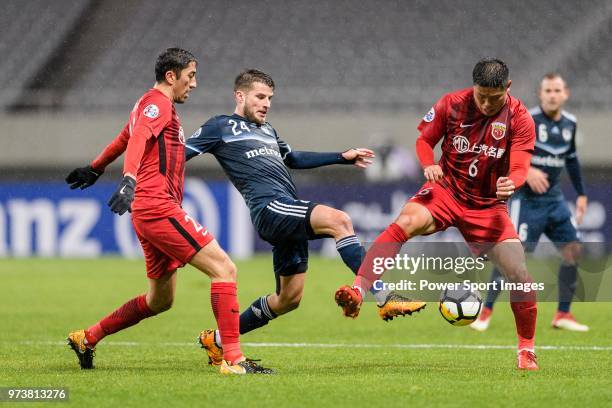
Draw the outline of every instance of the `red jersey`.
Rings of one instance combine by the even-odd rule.
[[[131,207],[134,215],[153,215],[162,213],[166,210],[181,205],[183,197],[185,157],[184,149],[185,141],[184,132],[172,101],[160,91],[156,89],[149,89],[136,103],[130,115],[129,121],[126,127],[131,137],[134,128],[138,125],[147,127],[151,132],[146,142],[145,149],[136,175],[137,183],[134,200]]]
[[[479,111],[474,100],[473,87],[443,95],[417,126],[421,133],[420,137],[432,147],[444,138],[441,146],[442,154],[439,163],[444,173],[444,178],[440,181],[441,185],[451,190],[458,199],[469,207],[487,207],[499,201],[496,197],[496,183],[498,178],[508,175],[511,151],[533,151],[535,142],[535,126],[531,116],[521,101],[509,95],[503,108],[495,116],[486,116]]]

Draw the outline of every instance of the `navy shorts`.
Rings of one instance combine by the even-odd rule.
[[[561,247],[566,244],[571,242],[578,241],[578,233],[572,221],[572,214],[565,200],[547,200],[528,198],[519,195],[510,200],[509,205],[509,210],[510,216],[517,230],[519,237],[524,244],[526,251],[531,252],[534,250],[542,234],[545,234],[557,247]]]
[[[308,263],[308,241],[320,237],[315,235],[310,224],[310,216],[312,211],[317,204],[313,202],[298,200],[287,197],[282,197],[274,200],[267,204],[257,216],[254,224],[259,236],[273,246],[273,258],[274,270],[277,280],[277,292],[279,288],[279,276],[288,276],[300,273],[306,272]]]

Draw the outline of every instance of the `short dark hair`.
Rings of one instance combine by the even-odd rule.
[[[564,78],[559,72],[551,71],[552,72],[548,72],[542,76],[540,83],[540,87],[541,85],[543,80],[547,79],[550,80],[557,78],[561,79],[563,82],[565,87],[567,87],[567,84]]]
[[[483,87],[496,88],[506,88],[508,84],[509,74],[509,70],[506,64],[502,60],[495,58],[484,58],[477,62],[473,70],[472,76],[474,85],[478,85]]]
[[[192,53],[186,50],[179,48],[168,48],[158,56],[155,66],[155,75],[157,83],[164,81],[166,72],[173,71],[179,79],[182,70],[186,68],[191,62],[195,62],[197,66],[198,61]]]
[[[254,82],[259,82],[264,84],[268,86],[273,89],[275,88],[275,84],[271,77],[267,74],[261,71],[254,69],[247,69],[242,72],[235,78],[234,85],[234,91],[241,89],[250,89]]]

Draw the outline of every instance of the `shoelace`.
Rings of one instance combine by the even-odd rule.
[[[527,355],[527,357],[531,360],[537,363],[537,357],[534,352],[528,351],[526,349]]]
[[[84,341],[82,341],[78,343],[72,343],[75,344],[76,348],[80,354],[84,354],[88,351],[90,351],[95,357],[95,349],[90,349]]]
[[[246,360],[242,362],[242,365],[247,366],[255,371],[257,371],[265,373],[270,373],[274,372],[271,369],[265,368],[256,363],[262,360],[258,359],[253,359],[247,358]]]
[[[85,345],[85,352],[84,350],[82,354],[86,354],[89,351],[90,352],[92,357],[95,357],[95,349],[91,349]]]
[[[245,366],[248,366],[255,369],[263,369],[257,362],[262,361],[259,359],[250,359],[248,358],[243,362]]]
[[[402,296],[396,293],[391,293],[387,298],[385,304],[390,301],[405,301],[412,302],[412,299],[405,297]]]

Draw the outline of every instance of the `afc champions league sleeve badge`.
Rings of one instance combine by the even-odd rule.
[[[143,113],[146,117],[153,119],[159,116],[159,109],[156,104],[151,104],[149,105],[148,105],[144,108]]]
[[[495,140],[499,140],[503,138],[505,136],[506,132],[506,124],[501,122],[493,122],[491,125],[491,132],[492,136]]]
[[[424,121],[429,123],[433,121],[435,117],[435,111],[434,107],[432,107],[423,118]]]

